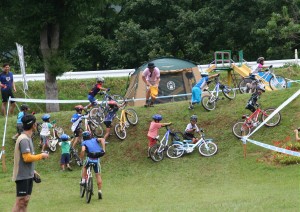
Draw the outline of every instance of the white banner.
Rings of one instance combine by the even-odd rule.
[[[28,85],[26,77],[25,67],[24,54],[23,50],[23,46],[17,43],[16,42],[17,49],[19,60],[20,67],[22,75],[23,81],[23,87],[24,91],[28,90]]]

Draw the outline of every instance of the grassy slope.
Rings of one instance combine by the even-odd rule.
[[[102,163],[104,186],[103,184],[104,199],[99,203],[94,196],[89,206],[79,197],[79,183],[80,168],[74,166],[74,172],[59,172],[59,151],[52,153],[50,160],[36,162],[36,169],[41,172],[43,182],[39,185],[35,184],[32,198],[29,207],[30,212],[45,208],[49,211],[144,211],[280,211],[297,211],[299,207],[299,165],[279,166],[265,161],[271,152],[248,143],[247,158],[243,159],[242,143],[231,134],[231,126],[245,113],[249,113],[243,108],[250,95],[238,95],[234,101],[220,101],[215,111],[207,112],[200,106],[193,111],[187,110],[188,102],[169,103],[162,105],[157,105],[153,108],[146,109],[141,107],[135,108],[139,115],[140,121],[137,126],[129,128],[127,139],[121,142],[112,136],[105,156]],[[183,130],[188,122],[191,114],[196,113],[199,117],[199,125],[206,130],[207,137],[214,138],[219,148],[218,154],[210,158],[201,157],[196,151],[177,160],[166,159],[159,163],[154,163],[146,157],[147,140],[146,135],[151,117],[155,113],[162,113],[165,121],[172,121],[174,129]],[[293,136],[292,129],[299,125],[300,113],[299,109],[300,101],[299,97],[282,110],[282,122],[278,127],[272,128],[262,127],[252,138],[272,145],[272,141],[283,140],[288,136]],[[13,142],[7,138],[6,150],[8,173],[0,173],[0,192],[1,196],[0,211],[7,211],[11,210],[15,197],[15,184],[11,182]],[[300,88],[294,87],[283,91],[278,91],[265,93],[260,101],[263,108],[279,105]],[[69,133],[69,119],[73,112],[59,112],[51,115]],[[7,136],[10,138],[14,133],[15,117],[11,117],[9,123]],[[162,136],[165,129],[160,130]],[[0,129],[3,133],[3,125]]]

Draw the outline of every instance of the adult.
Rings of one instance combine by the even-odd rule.
[[[10,67],[8,63],[4,63],[6,64],[3,64],[3,71],[0,75],[0,83],[2,98],[2,112],[5,117],[6,113],[6,110],[7,104],[9,97],[14,98],[14,96],[12,90],[13,89],[15,93],[16,91],[16,89],[14,81],[12,72],[10,72]],[[12,114],[14,110],[15,106],[15,102],[13,101],[11,101],[11,105],[10,109],[9,114]]]
[[[155,63],[150,62],[149,64],[148,62],[148,67],[144,70],[142,74],[142,78],[146,85],[146,102],[144,106],[146,107],[151,106],[153,106],[154,103],[158,94],[158,90],[160,79],[160,70],[153,64]],[[149,99],[150,97],[151,95],[151,100]]]
[[[295,138],[297,142],[300,142],[300,139],[299,134],[300,128],[294,130],[295,134]]]
[[[47,153],[43,153],[35,155],[34,150],[33,142],[31,138],[33,133],[37,128],[36,119],[32,114],[26,115],[22,118],[23,127],[24,131],[18,138],[15,145],[14,155],[13,180],[16,184],[16,201],[13,207],[12,212],[23,211],[27,211],[27,207],[29,202],[32,191],[34,177],[40,179],[39,175],[34,169],[34,161],[35,161],[50,157]]]

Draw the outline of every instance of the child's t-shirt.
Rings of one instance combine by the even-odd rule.
[[[116,113],[119,109],[116,105],[115,107],[111,108],[110,107],[105,117],[104,121],[113,121],[114,118]]]
[[[153,138],[157,137],[157,136],[159,132],[159,130],[162,126],[162,124],[160,123],[158,123],[154,121],[153,120],[150,124],[150,125],[147,136]]]
[[[44,122],[41,127],[41,130],[40,135],[45,136],[51,135],[50,134],[50,129],[54,126],[50,123],[46,122]]]
[[[186,128],[185,131],[186,133],[190,134],[194,134],[194,132],[199,132],[199,129],[197,125],[196,124],[192,125],[193,124],[189,123]],[[192,130],[190,129],[195,129],[195,131],[189,132],[186,131],[188,130]]]
[[[71,119],[72,124],[73,123],[71,127],[72,132],[73,132],[78,128],[80,127],[82,121],[81,117],[83,116],[80,114],[77,113],[73,114],[73,115]]]
[[[21,120],[25,114],[25,113],[26,112],[22,111],[18,113],[17,120],[17,124],[22,124],[22,121]]]
[[[97,84],[99,83],[95,84],[93,88],[89,91],[89,95],[96,96],[96,95],[101,89],[102,88],[102,84]]]
[[[209,77],[207,76],[203,77],[202,77],[200,81],[197,83],[196,84],[194,87],[198,87],[202,90],[207,86],[207,82],[209,79]]]
[[[255,75],[262,70],[263,65],[259,63],[259,64],[256,65],[251,68],[252,69],[251,74]]]
[[[62,154],[69,153],[70,153],[70,145],[71,147],[70,143],[72,142],[68,141],[62,141],[61,144],[61,152]]]

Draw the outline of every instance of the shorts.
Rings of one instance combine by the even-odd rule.
[[[17,130],[17,133],[20,134],[23,132],[23,124],[21,123],[17,123],[17,128],[16,126]]]
[[[70,154],[68,153],[63,153],[61,156],[61,164],[69,164],[70,160]]]
[[[31,178],[29,179],[19,180],[15,181],[16,185],[16,189],[17,197],[21,197],[29,195],[31,195],[33,186],[33,178]]]
[[[48,136],[40,135],[40,137],[42,141],[43,144],[46,144],[48,139]]]
[[[188,140],[193,140],[191,139],[195,138],[194,134],[188,133],[184,133],[184,138]]]
[[[94,96],[90,95],[88,95],[88,99],[90,102],[90,103],[94,104],[96,100]]]
[[[81,132],[81,128],[77,128],[74,132],[74,136],[77,137],[79,137]]]
[[[95,173],[98,174],[96,173],[101,173],[101,168],[100,161],[97,159],[95,160],[98,160],[97,162],[91,161],[88,159],[87,159],[84,164],[84,167],[87,168],[88,168],[89,164],[93,163],[94,164],[93,168]]]
[[[157,140],[153,138],[148,136],[149,143],[148,141],[148,147],[150,147],[154,146],[157,142]]]
[[[103,122],[107,128],[111,128],[112,126],[112,121],[105,121]]]
[[[196,103],[199,104],[201,102],[201,98],[202,92],[200,88],[198,87],[193,87],[192,90],[192,96],[191,100],[192,104]]]
[[[9,97],[14,98],[14,96],[11,89],[7,89],[5,90],[1,90],[2,98],[2,102],[8,102]],[[11,101],[11,103],[15,103],[15,101]]]

